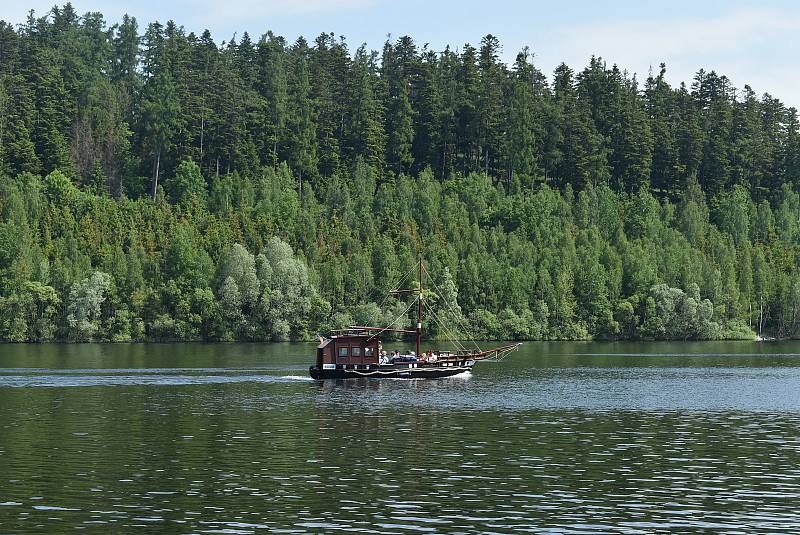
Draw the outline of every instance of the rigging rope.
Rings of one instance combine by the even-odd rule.
[[[367,340],[370,340],[384,332],[390,328],[392,328],[391,326],[395,325],[398,320],[402,317],[406,315],[416,302],[418,300],[414,299],[409,304],[404,311],[395,318],[390,324],[369,337]]]
[[[392,288],[399,289],[404,282],[408,276],[416,270],[416,264],[406,272],[397,282]],[[388,299],[392,294],[391,290],[384,297],[382,301],[379,305],[379,308],[382,310],[385,304]]]
[[[452,342],[459,351],[467,351],[467,348],[462,344],[460,342],[458,338],[440,319],[433,309],[433,308],[428,305],[424,305],[426,310],[436,323],[440,327],[444,333],[449,339],[448,341]]]
[[[368,341],[381,334],[396,324],[398,320],[407,314],[416,303],[421,299],[424,310],[427,311],[444,333],[456,347],[460,351],[468,352],[467,348],[455,334],[453,330],[445,324],[444,320],[440,319],[431,306],[426,303],[422,295],[418,295],[415,299],[411,300],[405,310],[394,319],[390,324],[369,337]],[[470,330],[462,313],[457,313],[452,303],[446,300],[442,299],[455,320],[456,320],[456,327],[463,329],[464,335],[468,336],[467,341],[474,345],[478,352],[482,352],[482,350],[472,336]],[[395,286],[396,289],[401,289],[400,287],[413,272],[418,268],[415,264],[401,277]],[[428,274],[430,282],[436,291],[441,297],[444,293],[431,275],[427,268],[423,264],[423,271]],[[381,311],[392,293],[388,292],[384,298],[378,306]]]
[[[465,321],[462,315],[457,314],[452,305],[452,304],[445,300],[444,300],[453,316],[455,318],[460,322],[460,327],[464,329],[464,334],[471,337],[469,329],[465,324]],[[429,276],[429,278],[434,286],[434,287],[441,296],[443,293],[433,278]],[[474,339],[470,337],[468,341],[472,343],[480,353],[482,350]],[[423,265],[423,270],[430,275],[427,269]]]

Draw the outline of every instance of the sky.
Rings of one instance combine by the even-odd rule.
[[[748,84],[759,94],[768,92],[791,106],[800,107],[800,74],[796,53],[800,48],[800,3],[793,0],[756,1],[726,0],[673,0],[669,2],[645,0],[594,1],[482,0],[72,0],[77,12],[100,11],[113,24],[126,12],[138,19],[142,31],[148,22],[173,20],[196,34],[208,28],[218,43],[247,31],[254,38],[270,30],[292,41],[301,35],[310,40],[324,31],[345,37],[352,51],[362,43],[379,50],[388,36],[411,35],[420,46],[428,43],[433,50],[442,50],[446,44],[457,49],[467,42],[477,46],[484,35],[490,33],[498,37],[503,47],[503,59],[510,63],[524,46],[529,46],[537,66],[548,75],[561,61],[580,71],[594,54],[644,80],[651,68],[657,73],[661,62],[667,63],[667,79],[674,84],[689,82],[700,67],[727,75],[738,88]],[[0,0],[0,19],[16,24],[24,21],[30,8],[44,14],[55,0]]]

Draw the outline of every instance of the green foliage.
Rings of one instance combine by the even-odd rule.
[[[185,160],[180,163],[175,171],[175,176],[167,183],[166,189],[172,203],[185,205],[189,203],[194,199],[201,203],[205,203],[207,197],[206,182],[201,173],[199,166],[190,160]]]
[[[645,338],[666,339],[715,339],[720,337],[720,325],[713,320],[713,304],[707,299],[701,299],[698,285],[694,285],[686,292],[677,288],[672,288],[663,283],[651,288],[647,301],[649,305],[645,309],[642,326],[642,333]]]
[[[43,179],[43,189],[49,200],[56,205],[69,205],[74,203],[80,192],[72,183],[70,179],[60,171],[54,171]]]
[[[70,290],[67,311],[66,323],[70,330],[70,338],[79,341],[85,341],[92,340],[98,333],[102,314],[101,305],[106,301],[108,292],[112,283],[110,275],[96,271],[88,277],[74,284]]]
[[[84,340],[278,340],[311,338],[316,331],[358,322],[408,328],[413,322],[405,300],[386,295],[422,254],[430,273],[426,300],[443,323],[431,325],[428,334],[443,339],[458,335],[513,339],[735,338],[800,335],[800,122],[795,111],[769,95],[758,98],[752,89],[735,90],[726,76],[700,71],[689,86],[670,87],[664,65],[640,87],[635,77],[595,56],[582,71],[561,64],[548,80],[524,49],[511,67],[500,62],[500,43],[492,34],[460,51],[421,49],[407,35],[386,44],[380,54],[361,47],[351,53],[344,41],[329,34],[291,44],[270,32],[254,41],[247,34],[217,46],[210,33],[192,34],[173,22],[149,24],[143,36],[130,16],[108,29],[99,13],[64,18],[59,8],[19,29],[3,27],[12,44],[0,54],[0,339],[7,341]]]

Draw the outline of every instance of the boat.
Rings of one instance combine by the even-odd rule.
[[[422,350],[424,300],[423,279],[425,270],[421,257],[419,263],[419,286],[411,289],[397,289],[390,292],[396,294],[408,293],[415,296],[406,311],[416,304],[416,330],[354,325],[344,329],[333,330],[328,336],[319,336],[320,340],[316,354],[316,363],[309,368],[310,377],[317,380],[334,379],[369,378],[428,379],[449,377],[471,371],[478,361],[489,359],[499,360],[522,344],[516,343],[483,350],[476,344],[474,349],[468,349],[462,346],[451,350]],[[416,351],[393,351],[390,357],[384,350],[381,335],[385,333],[413,334],[416,338]]]

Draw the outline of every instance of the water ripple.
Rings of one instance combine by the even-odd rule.
[[[139,368],[123,365],[24,368],[5,364],[0,371],[0,533],[64,532],[79,529],[102,532],[275,533],[476,533],[543,532],[565,533],[740,532],[800,532],[800,366],[638,366],[569,364],[569,356],[549,367],[533,366],[522,357],[498,365],[479,366],[467,380],[314,382],[306,378],[298,361],[278,359],[267,367],[244,362],[234,368],[161,364]]]

